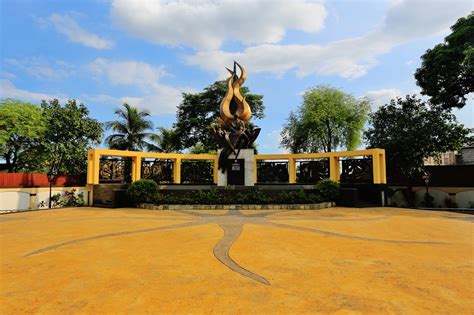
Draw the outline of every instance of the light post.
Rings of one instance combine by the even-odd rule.
[[[49,204],[48,208],[51,209],[52,205],[52,199],[51,201],[52,193],[52,182],[54,181],[55,177],[56,176],[52,173],[52,169],[47,175],[49,183]]]
[[[430,173],[426,171],[425,171],[424,175],[422,177],[425,183],[426,191],[426,195],[428,195],[428,189],[430,178]]]

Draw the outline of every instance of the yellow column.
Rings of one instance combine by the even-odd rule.
[[[29,195],[29,210],[32,210],[37,208],[35,203],[37,194],[36,193],[30,192]]]
[[[379,154],[377,153],[373,154],[372,153],[372,158],[373,178],[373,182],[374,184],[378,184],[381,183],[380,178],[380,161]]]
[[[93,167],[94,166],[93,163],[94,159],[93,158],[94,154],[93,154],[92,150],[88,150],[87,157],[87,184],[92,184],[93,182],[93,177],[94,179],[93,172],[94,172]]]
[[[93,185],[86,185],[88,195],[85,196],[86,200],[88,206],[92,206],[93,204]]]
[[[386,176],[386,163],[385,156],[385,152],[384,149],[380,155],[379,162],[380,160],[380,179],[382,184],[386,184],[387,183]]]
[[[131,174],[131,180],[132,182],[136,181],[136,157],[132,157],[132,161]]]
[[[289,183],[292,184],[296,183],[296,161],[294,158],[290,158],[288,159],[289,171]]]
[[[217,184],[218,182],[218,159],[216,158],[214,159],[213,170],[213,178],[214,184]]]
[[[174,169],[173,179],[175,184],[177,184],[181,183],[181,159],[179,158],[175,158],[174,160],[173,171]]]
[[[100,153],[99,155],[95,149],[93,151],[93,177],[92,184],[99,184],[100,162]]]
[[[335,156],[331,156],[332,157],[329,157],[330,176],[330,180],[337,181],[337,183],[340,179],[340,172],[339,161],[339,157]]]
[[[135,156],[133,157],[132,158],[132,182],[137,181],[141,178],[141,157],[139,156]]]

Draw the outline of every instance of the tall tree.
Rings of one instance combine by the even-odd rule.
[[[153,129],[153,123],[148,118],[151,114],[145,110],[140,110],[125,103],[124,103],[122,108],[117,108],[114,113],[120,118],[117,120],[105,122],[105,126],[107,130],[111,130],[115,133],[107,137],[105,141],[111,149],[135,151],[140,151],[151,146],[149,139],[153,134],[149,131]]]
[[[148,148],[151,152],[152,151],[167,153],[178,152],[178,146],[179,140],[178,142],[176,131],[173,129],[169,129],[162,127],[157,127],[158,133],[156,134],[152,134],[150,137],[151,142]]]
[[[83,104],[77,105],[75,100],[69,100],[63,107],[56,98],[48,102],[43,101],[41,105],[42,111],[42,118],[47,127],[42,137],[38,142],[35,148],[35,154],[30,155],[30,160],[34,159],[41,162],[40,169],[41,170],[51,175],[64,174],[80,174],[85,172],[87,165],[87,150],[94,145],[100,144],[103,133],[102,124],[95,119],[89,117],[89,109]]]
[[[386,150],[388,174],[395,172],[400,174],[407,179],[408,190],[406,196],[409,203],[413,203],[412,180],[423,172],[424,159],[448,151],[459,149],[466,140],[469,132],[463,125],[458,124],[454,115],[440,106],[426,103],[416,97],[407,95],[405,99],[398,98],[383,106],[370,115],[370,128],[364,133],[370,147],[382,148]]]
[[[94,144],[99,144],[103,133],[102,125],[96,120],[88,117],[89,111],[84,104],[77,105],[75,100],[70,100],[64,106],[60,106],[59,100],[55,99],[49,102],[43,101],[41,105],[43,118],[47,127],[42,138],[38,142],[35,148],[36,153],[31,155],[29,160],[39,162],[42,169],[47,172],[50,185],[49,198],[49,207],[51,208],[52,199],[51,198],[52,184],[58,175],[63,174],[77,174],[84,173],[87,168],[87,150]]]
[[[422,90],[422,94],[430,96],[432,103],[441,105],[445,108],[450,108],[455,107],[462,108],[466,103],[468,93],[474,92],[474,12],[466,17],[461,18],[451,27],[452,33],[445,38],[445,42],[437,45],[432,49],[428,49],[422,57],[422,66],[416,70],[415,75],[418,84]]]
[[[199,142],[203,145],[206,151],[217,150],[217,144],[211,132],[210,128],[219,116],[220,107],[220,103],[226,92],[226,85],[225,81],[219,81],[207,87],[200,93],[183,93],[183,99],[181,103],[178,107],[176,124],[174,126],[180,141],[179,145],[180,149],[189,149]],[[247,87],[241,87],[241,92],[251,107],[253,119],[260,119],[264,117],[263,95],[251,94]]]
[[[350,95],[345,93],[335,88],[327,86],[318,86],[305,92],[303,96],[303,102],[296,112],[291,112],[281,132],[281,146],[293,153],[314,152],[330,152],[340,148],[348,150],[352,150],[362,143],[361,136],[370,108],[369,100],[363,99],[359,100]]]
[[[45,129],[45,124],[42,118],[42,113],[40,107],[32,104],[12,99],[0,100],[0,154],[6,162],[8,172],[16,172],[21,170],[25,170],[24,162],[28,153],[32,148],[37,140],[43,137]]]

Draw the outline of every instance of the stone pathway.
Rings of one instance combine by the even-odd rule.
[[[232,246],[241,234],[244,225],[249,224],[261,225],[279,228],[290,229],[321,234],[329,237],[346,238],[344,239],[374,242],[405,244],[439,244],[446,245],[450,243],[446,242],[439,242],[419,240],[400,240],[369,238],[331,232],[319,229],[298,226],[274,222],[280,220],[303,220],[302,218],[268,217],[274,214],[281,213],[290,212],[294,210],[270,211],[257,213],[245,214],[238,210],[230,209],[224,214],[215,214],[195,211],[173,210],[179,213],[189,215],[193,217],[191,222],[176,224],[168,226],[110,233],[72,240],[48,246],[26,254],[25,257],[36,255],[63,247],[104,238],[168,230],[208,224],[217,224],[224,232],[224,236],[214,247],[213,251],[214,255],[217,259],[231,270],[251,279],[270,286],[270,282],[264,277],[255,273],[240,265],[232,259],[229,252]],[[337,221],[377,221],[386,219],[387,216],[372,218],[326,218],[322,217],[318,218],[304,218],[304,220]],[[188,220],[191,218],[175,217],[162,217],[158,218],[142,217],[103,217],[99,220],[121,219],[156,220]],[[89,218],[81,218],[79,219],[67,219],[62,222],[73,221],[89,220]],[[90,218],[96,221],[97,218]]]

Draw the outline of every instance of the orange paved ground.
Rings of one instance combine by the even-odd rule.
[[[474,277],[473,216],[451,213],[382,208],[360,209],[336,208],[312,211],[283,211],[271,214],[267,211],[202,211],[186,212],[125,209],[76,208],[0,215],[1,250],[0,305],[2,314],[52,314],[183,313],[206,314],[214,313],[247,314],[279,313],[283,314],[318,313],[356,314],[361,313],[393,313],[414,314],[429,313],[472,314],[474,310]]]

